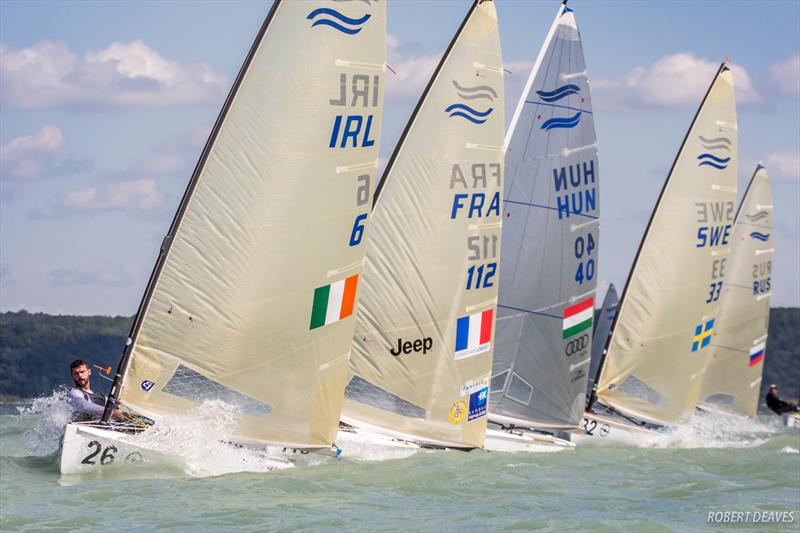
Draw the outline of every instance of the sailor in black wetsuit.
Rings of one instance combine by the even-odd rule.
[[[791,413],[797,411],[797,405],[793,403],[784,401],[779,398],[779,389],[777,385],[771,384],[769,390],[766,396],[766,403],[769,408],[779,415],[786,413]]]
[[[90,382],[91,370],[86,362],[79,358],[71,363],[70,367],[71,373],[75,386],[68,394],[67,400],[73,410],[72,421],[83,421],[98,420],[102,417],[105,407],[106,401],[106,397],[100,394],[94,394],[90,387]],[[116,419],[124,419],[123,415],[119,411],[114,410],[112,416]]]

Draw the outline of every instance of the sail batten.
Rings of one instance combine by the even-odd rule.
[[[364,253],[363,238],[375,175],[383,93],[382,71],[386,50],[385,2],[275,2],[261,29],[214,128],[184,196],[139,311],[124,366],[119,398],[125,406],[157,417],[187,412],[210,400],[233,407],[235,422],[230,430],[232,439],[250,442],[287,443],[308,448],[329,446],[335,437],[347,373],[347,361],[354,324],[353,314]]]
[[[773,248],[763,248],[764,244],[772,240],[773,225],[771,193],[766,169],[759,165],[752,176],[735,216],[732,249],[728,261],[719,313],[719,324],[711,344],[713,352],[705,372],[699,399],[700,403],[755,418],[758,405],[761,377],[764,368],[772,279]]]
[[[500,251],[503,117],[503,73],[495,6],[491,0],[475,0],[427,86],[384,172],[371,217],[365,266],[350,367],[352,374],[346,390],[342,418],[347,424],[428,445],[469,448],[482,446],[486,424],[486,410],[493,343],[498,257]]]
[[[506,180],[504,185],[503,244],[497,325],[497,345],[495,349],[490,400],[490,420],[499,424],[544,429],[577,427],[582,417],[589,366],[599,243],[599,173],[596,138],[585,61],[574,12],[562,5],[558,10],[521,97],[506,139]]]
[[[671,425],[690,415],[696,402],[716,322],[725,261],[730,247],[736,190],[737,144],[736,117],[732,72],[723,64],[718,71],[697,112],[665,182],[631,269],[600,367],[595,396],[610,407],[657,424]]]

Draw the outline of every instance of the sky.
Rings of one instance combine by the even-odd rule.
[[[136,311],[164,236],[208,134],[271,2],[239,1],[114,2],[24,1],[0,1],[0,311],[23,309],[53,313],[131,315]],[[739,196],[760,160],[769,172],[774,194],[775,248],[772,306],[800,306],[800,2],[656,1],[572,0],[582,37],[590,80],[599,147],[601,224],[599,279],[623,287],[648,219],[688,127],[721,60],[733,63],[739,125]],[[471,4],[471,0],[390,0],[388,4],[389,65],[397,74],[387,73],[381,156],[387,160],[437,62]],[[506,74],[506,116],[508,122],[558,6],[558,1],[496,0]]]

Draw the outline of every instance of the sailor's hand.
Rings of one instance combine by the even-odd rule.
[[[115,409],[112,413],[112,417],[116,420],[124,421],[126,418],[124,414],[120,411]]]

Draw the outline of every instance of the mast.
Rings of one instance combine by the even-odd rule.
[[[252,44],[247,56],[238,73],[235,81],[217,118],[205,145],[175,214],[167,234],[162,242],[158,256],[136,314],[124,347],[122,356],[117,368],[101,421],[107,424],[117,403],[125,373],[141,326],[145,311],[152,297],[153,291],[172,244],[173,238],[180,224],[211,150],[238,90],[261,42],[269,27],[270,23],[283,0],[275,0],[272,5],[257,35]]]
[[[611,326],[611,331],[606,342],[586,407],[587,412],[591,409],[597,398],[598,384],[605,368],[609,349],[617,332],[618,321],[623,314],[623,310],[627,301],[629,289],[641,257],[641,254],[652,228],[653,223],[658,213],[667,190],[674,176],[677,163],[683,154],[686,145],[701,113],[720,75],[730,69],[724,61],[718,69],[693,118],[689,128],[682,142],[658,197],[655,208],[652,212],[639,246],[619,301],[618,309]]]

